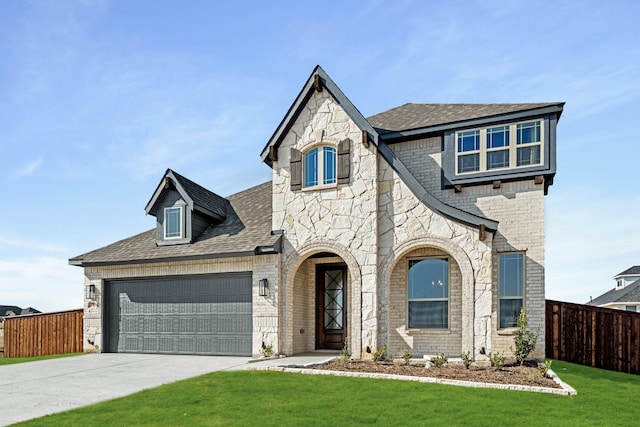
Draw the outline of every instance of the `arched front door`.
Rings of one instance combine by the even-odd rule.
[[[347,275],[346,265],[342,264],[318,264],[316,268],[316,321],[317,325],[316,330],[316,349],[334,349],[338,350],[343,348],[345,344],[346,334],[346,324],[347,318],[346,313],[347,303],[346,299]]]

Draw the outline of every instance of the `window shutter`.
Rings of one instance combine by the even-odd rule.
[[[341,141],[338,145],[337,155],[337,176],[339,184],[348,184],[350,181],[350,151],[351,139],[346,139]]]
[[[301,190],[302,186],[302,153],[298,150],[294,148],[291,148],[290,153],[290,187],[292,191]]]

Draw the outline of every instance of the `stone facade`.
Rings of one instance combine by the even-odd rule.
[[[329,94],[325,91],[314,93],[278,149],[278,161],[273,164],[273,229],[284,231],[283,258],[283,325],[284,333],[283,352],[288,353],[294,352],[293,341],[300,328],[295,327],[294,315],[290,307],[295,307],[295,299],[298,271],[306,258],[317,253],[329,252],[334,254],[347,264],[350,279],[347,301],[349,305],[348,320],[351,351],[358,356],[367,348],[377,348],[377,318],[376,314],[377,292],[377,175],[370,172],[376,170],[378,160],[374,146],[366,147],[360,143],[361,131]],[[320,144],[334,146],[346,138],[350,139],[351,178],[349,184],[336,184],[327,188],[295,191],[290,189],[290,149],[295,148],[303,152]]]
[[[360,132],[356,125],[326,91],[314,93],[280,145],[273,167],[273,228],[284,230],[282,298],[283,353],[294,353],[313,349],[314,313],[313,264],[304,261],[316,253],[330,252],[349,265],[349,351],[364,358],[366,350],[387,346],[391,354],[408,346],[415,355],[443,353],[456,357],[462,352],[471,352],[476,360],[487,360],[492,351],[510,354],[513,343],[513,330],[498,330],[498,253],[520,251],[526,252],[526,278],[525,301],[531,326],[542,326],[544,321],[544,188],[529,181],[504,183],[498,188],[488,185],[465,187],[461,192],[441,189],[441,136],[391,145],[395,153],[427,191],[451,206],[498,221],[501,227],[495,234],[487,233],[481,241],[478,229],[447,218],[432,210],[418,199],[388,163],[380,160],[373,145],[366,147],[359,142]],[[406,326],[406,275],[408,257],[429,255],[447,256],[451,260],[450,329],[443,331],[409,330]],[[303,152],[319,144],[334,145],[345,138],[352,139],[351,158],[352,175],[349,183],[295,191],[290,190],[289,152],[292,147]],[[543,357],[545,335],[541,335],[535,356]],[[301,329],[308,334],[301,339]]]
[[[545,305],[544,258],[544,186],[531,180],[501,183],[500,188],[495,188],[491,185],[481,185],[470,187],[463,187],[461,192],[456,193],[453,189],[442,189],[440,172],[442,137],[434,137],[405,143],[394,144],[392,148],[396,154],[430,193],[444,202],[455,207],[496,220],[500,225],[490,244],[489,253],[485,253],[485,271],[481,278],[476,279],[475,303],[477,316],[482,311],[482,320],[477,318],[475,324],[475,340],[477,349],[484,346],[486,353],[496,352],[511,355],[513,345],[513,329],[498,330],[498,293],[497,286],[490,286],[498,283],[498,254],[506,252],[522,252],[526,254],[525,277],[525,304],[530,327],[540,330],[537,349],[532,356],[539,358],[544,358],[544,309]],[[490,336],[480,337],[490,331]],[[469,259],[474,260],[473,254]],[[463,247],[470,247],[467,243]]]
[[[444,128],[419,131],[422,116],[405,117],[395,109],[385,112],[390,128],[374,128],[356,109],[318,66],[261,154],[264,161],[272,167],[271,204],[271,237],[279,242],[270,249],[278,254],[166,262],[162,261],[85,267],[86,296],[90,285],[96,285],[96,298],[85,298],[85,349],[100,351],[104,306],[102,299],[104,280],[236,272],[253,272],[253,355],[259,354],[262,344],[272,345],[275,353],[288,355],[317,350],[319,321],[317,273],[324,263],[346,269],[345,303],[347,348],[354,357],[367,358],[376,349],[386,347],[391,356],[408,349],[414,357],[444,353],[449,357],[459,357],[461,353],[470,353],[476,362],[487,362],[492,353],[512,354],[514,328],[499,329],[499,255],[514,252],[525,254],[524,301],[531,327],[542,332],[533,357],[544,357],[544,196],[547,186],[545,179],[554,177],[555,168],[545,175],[535,175],[548,164],[555,166],[555,159],[548,159],[533,168],[490,172],[506,176],[505,182],[459,178],[466,186],[450,189],[443,180]],[[408,260],[430,257],[447,258],[449,267],[448,322],[444,329],[412,329],[408,327]],[[336,183],[305,187],[297,182],[299,157],[315,147],[334,147],[338,155]],[[481,113],[468,113],[471,121],[467,129],[486,119],[492,127],[500,124],[497,116],[510,113],[510,123],[523,118],[556,122],[563,106],[547,104],[486,104]],[[462,118],[452,119],[448,108],[441,119],[450,134]],[[265,277],[269,282],[269,297],[258,296],[258,282]],[[263,190],[244,199],[252,211],[258,194],[268,194]],[[538,146],[555,141],[555,126]],[[344,172],[345,145],[348,153],[347,178]],[[243,230],[259,220],[255,218],[238,228]],[[248,254],[260,252],[261,245],[249,248]],[[399,123],[410,133],[394,132]],[[415,104],[397,108],[415,112]],[[530,112],[539,108],[540,116]]]

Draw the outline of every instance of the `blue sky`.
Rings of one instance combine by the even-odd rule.
[[[5,0],[0,2],[0,182],[4,201],[0,217],[0,304],[31,306],[47,312],[82,307],[82,268],[68,266],[67,259],[153,227],[153,218],[144,215],[144,207],[167,167],[173,169],[224,196],[270,179],[270,169],[259,160],[260,152],[315,65],[320,64],[366,117],[408,102],[422,103],[567,102],[558,129],[558,173],[546,199],[546,297],[581,303],[614,287],[611,277],[632,265],[640,265],[640,199],[638,172],[640,145],[636,125],[640,111],[640,2],[634,1],[406,1],[278,2]]]

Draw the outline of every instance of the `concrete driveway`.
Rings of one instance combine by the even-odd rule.
[[[6,425],[127,395],[149,388],[214,371],[245,369],[250,358],[244,357],[156,355],[107,353],[83,355],[74,357],[0,366],[0,426]]]

